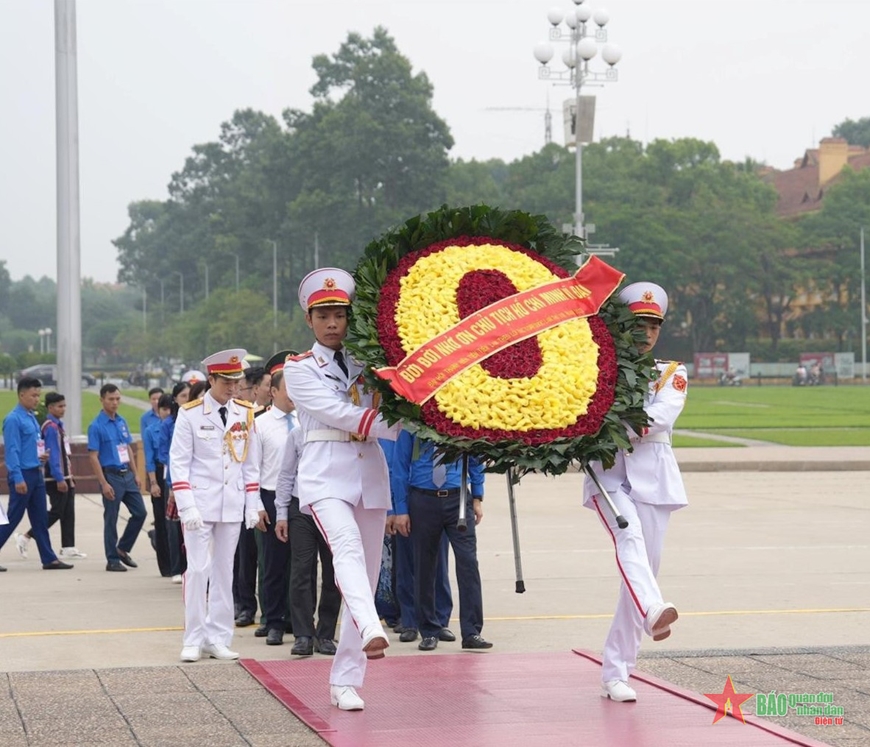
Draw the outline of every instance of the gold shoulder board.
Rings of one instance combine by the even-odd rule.
[[[183,410],[189,410],[195,408],[203,403],[203,398],[198,399],[194,400],[182,405]]]

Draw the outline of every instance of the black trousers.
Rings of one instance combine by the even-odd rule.
[[[233,597],[236,616],[247,614],[255,618],[257,613],[258,605],[256,593],[258,561],[257,545],[255,534],[259,529],[246,529],[243,521],[234,560],[233,577]]]
[[[56,480],[45,480],[46,490],[49,501],[50,508],[47,514],[47,529],[60,521],[61,539],[61,548],[75,547],[75,489],[69,480],[65,480],[69,489],[65,492],[58,491]],[[31,536],[32,528],[27,532],[27,536]]]
[[[408,501],[414,557],[416,615],[422,637],[437,636],[442,626],[436,611],[435,596],[436,571],[442,532],[446,532],[454,553],[459,597],[459,614],[462,639],[481,633],[483,625],[482,592],[477,555],[476,535],[471,495],[468,496],[466,506],[468,521],[467,532],[460,532],[457,527],[459,511],[459,490],[451,491],[447,497],[440,498],[410,487]]]
[[[269,517],[269,522],[266,533],[261,533],[260,540],[262,546],[263,570],[260,599],[265,625],[270,629],[287,631],[290,623],[289,614],[290,556],[290,545],[278,539],[275,532],[276,513],[275,506],[275,492],[261,488],[260,493],[261,499]]]
[[[167,539],[169,563],[168,570],[168,575],[172,576],[185,574],[187,565],[183,534],[180,521],[176,517],[175,519],[164,516],[164,529],[166,533]],[[164,481],[163,492],[164,506],[166,506],[168,501],[169,486]]]
[[[291,559],[290,592],[291,620],[295,636],[314,636],[321,640],[334,640],[341,600],[341,595],[335,582],[332,555],[327,543],[318,529],[312,516],[300,513],[298,497],[293,497],[288,511],[288,524]],[[318,554],[321,562],[322,584],[316,629],[314,621],[317,586],[317,570]]]
[[[156,462],[155,475],[160,491],[160,497],[151,496],[151,501],[154,520],[154,531],[155,549],[159,571],[162,577],[171,576],[172,564],[170,555],[168,531],[167,529],[165,492],[164,467],[161,463]]]

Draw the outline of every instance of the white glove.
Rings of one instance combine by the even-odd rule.
[[[179,510],[179,517],[185,530],[194,531],[202,528],[204,524],[202,517],[198,509],[194,506]]]
[[[251,529],[256,528],[260,521],[259,511],[255,509],[248,509],[245,513],[245,524],[247,529]]]

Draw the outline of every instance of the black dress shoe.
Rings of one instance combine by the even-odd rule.
[[[2,566],[0,566],[0,572],[6,572],[7,570],[7,568]]]
[[[47,570],[60,569],[72,569],[74,565],[71,565],[59,560],[56,560],[51,563],[42,565],[43,569]]]
[[[438,638],[433,636],[431,637],[423,637],[421,641],[418,645],[418,649],[424,651],[431,651],[436,649],[438,644]]]
[[[336,654],[336,645],[334,641],[330,639],[315,639],[315,649],[320,653],[324,655],[333,656]]]
[[[400,624],[397,624],[392,628],[394,632],[400,634],[405,631],[406,628]]]
[[[106,567],[106,571],[115,572],[126,572],[127,568],[119,562],[109,562]]]
[[[455,634],[447,628],[445,627],[440,630],[438,636],[439,640],[443,642],[455,642],[456,638]]]
[[[489,649],[493,647],[493,644],[487,641],[481,635],[474,635],[466,637],[462,641],[462,649]]]
[[[117,551],[120,559],[120,562],[127,566],[131,568],[137,568],[138,564],[131,558],[130,554],[120,550]]]
[[[247,627],[253,625],[255,621],[253,615],[249,613],[241,613],[235,620],[235,627]]]
[[[283,630],[273,628],[268,630],[268,633],[266,639],[266,644],[272,646],[283,645],[283,640],[284,634]]]
[[[269,629],[265,623],[262,623],[254,632],[254,636],[260,638],[268,636]]]
[[[312,637],[306,636],[298,636],[291,650],[291,655],[302,656],[308,656],[313,655],[314,649],[313,641]]]
[[[400,642],[412,642],[416,640],[418,636],[418,631],[413,628],[405,628],[402,632],[399,637]]]

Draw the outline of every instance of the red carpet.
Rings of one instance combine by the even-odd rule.
[[[772,747],[790,745],[819,747],[823,744],[750,716],[745,724],[730,716],[712,725],[715,707],[708,699],[647,675],[633,676],[631,683],[638,693],[638,703],[621,705],[599,697],[600,660],[588,652],[571,653],[527,654],[460,653],[453,655],[413,656],[388,655],[385,661],[369,662],[365,687],[359,691],[367,705],[363,712],[343,712],[329,705],[328,674],[332,661],[323,659],[267,661],[243,660],[242,665],[273,695],[333,747],[417,747],[455,745],[531,747],[535,745],[588,745],[598,747],[732,747]]]

